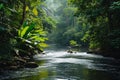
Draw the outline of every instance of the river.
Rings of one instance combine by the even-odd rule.
[[[113,58],[100,56],[101,55],[89,54],[85,53],[87,52],[79,52],[73,53],[71,54],[66,52],[66,49],[57,49],[57,50],[53,48],[54,49],[49,49],[45,50],[46,54],[39,54],[34,56],[34,57],[36,61],[39,65],[39,67],[31,69],[29,68],[21,69],[17,71],[8,71],[4,73],[6,74],[0,74],[0,80],[120,80],[120,61]]]

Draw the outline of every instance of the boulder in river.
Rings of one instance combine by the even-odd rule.
[[[73,53],[73,51],[71,50],[67,50],[68,53]]]

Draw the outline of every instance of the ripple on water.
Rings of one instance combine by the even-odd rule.
[[[3,76],[0,75],[0,80],[8,79],[25,80],[25,78],[23,77],[38,76],[40,74],[45,74],[44,70],[45,71],[48,72],[48,78],[42,79],[43,80],[85,80],[84,73],[86,73],[86,75],[91,75],[86,77],[88,77],[92,78],[92,76],[95,77],[94,75],[99,75],[103,77],[111,77],[111,75],[108,76],[105,72],[109,72],[113,74],[114,75],[120,76],[120,66],[119,66],[115,64],[119,64],[114,59],[101,56],[93,54],[88,54],[85,52],[79,52],[71,54],[66,52],[67,51],[49,51],[51,52],[47,52],[45,55],[41,54],[35,55],[34,58],[36,59],[40,66],[38,68],[32,69],[24,69],[17,71],[15,71],[11,72],[11,71],[7,73]],[[55,74],[55,76],[49,75],[50,74]],[[108,80],[109,79],[105,79],[101,78],[104,80]],[[90,73],[90,74],[87,73],[91,72]],[[92,80],[94,79],[95,80],[94,77]],[[120,78],[118,79],[119,80]]]
[[[107,59],[108,61],[107,62],[111,61],[109,60],[114,60],[112,58],[108,58],[98,55],[92,54],[88,54],[85,52],[79,52],[71,54],[64,51],[57,51],[59,52],[55,51],[56,52],[53,51],[44,55],[37,55],[35,58],[39,60],[48,60],[49,66],[51,63],[51,65],[55,64],[64,63],[70,63],[74,65],[75,64],[79,64],[84,66],[89,69],[99,70],[106,71],[110,70],[115,71],[116,69],[116,67],[108,64],[109,63],[102,63],[105,62]],[[104,62],[101,62],[102,61]]]

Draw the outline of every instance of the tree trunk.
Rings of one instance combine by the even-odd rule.
[[[25,19],[26,15],[26,1],[24,0],[23,3],[23,8],[22,19],[20,24],[22,25]]]

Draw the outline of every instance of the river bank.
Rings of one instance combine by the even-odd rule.
[[[105,57],[95,54],[88,54],[85,52],[69,53],[68,54],[65,50],[61,50],[61,48],[59,52],[58,49],[56,50],[51,49],[53,50],[48,49],[50,50],[46,50],[47,54],[43,55],[44,54],[38,54],[34,56],[35,61],[36,61],[39,66],[40,67],[34,68],[24,68],[19,70],[13,71],[9,71],[8,73],[2,74],[0,75],[0,79],[3,80],[89,80],[87,79],[92,80],[120,80],[120,72],[119,67],[120,69],[119,62],[119,61],[115,59],[109,57]]]
[[[35,61],[33,57],[33,55],[29,56],[21,55],[23,56],[13,56],[15,57],[11,60],[1,60],[0,63],[0,72],[4,71],[5,70],[17,70],[23,68],[34,68],[38,67],[38,65]],[[106,57],[111,57],[117,59],[119,59],[120,58],[118,52],[116,56],[115,54],[108,52],[110,53],[107,53],[99,51],[90,51],[86,48],[82,48],[80,49],[71,49],[71,53],[72,51],[71,55],[72,54],[79,52],[85,52],[89,54],[95,54],[100,55]],[[69,54],[70,53],[66,51],[70,50],[66,47],[63,48],[62,46],[51,45],[53,46],[46,49],[50,50],[54,50],[55,49],[57,51],[63,50],[67,53]],[[43,52],[39,53],[42,54],[43,54]],[[49,53],[49,52],[50,51],[46,52]],[[79,51],[76,51],[77,50]]]
[[[98,51],[94,50],[90,50],[86,52],[89,54],[94,54],[101,55],[107,57],[111,57],[116,59],[120,59],[120,52],[118,51],[111,50],[107,51],[97,50]]]
[[[38,64],[34,62],[36,61],[34,59],[26,58],[28,57],[24,58],[26,57],[22,58],[18,57],[14,57],[13,60],[1,60],[0,63],[0,72],[4,71],[5,70],[17,70],[21,68],[34,68],[38,67]]]

